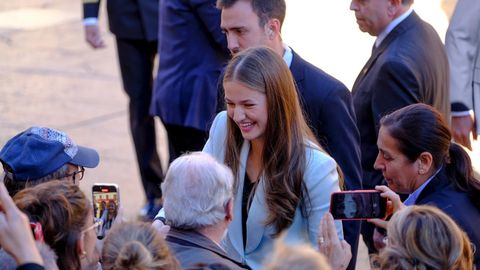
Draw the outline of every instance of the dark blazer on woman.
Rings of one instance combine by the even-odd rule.
[[[445,169],[441,169],[439,173],[431,180],[420,194],[415,203],[417,205],[422,205],[426,204],[436,206],[452,218],[468,235],[472,244],[476,246],[475,259],[475,263],[478,269],[480,266],[480,210],[472,201],[467,193],[458,189],[451,178],[450,180]]]

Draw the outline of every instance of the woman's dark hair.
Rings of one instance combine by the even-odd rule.
[[[84,194],[77,185],[63,181],[54,180],[31,187],[22,190],[15,195],[13,199],[18,208],[28,216],[31,222],[39,222],[42,227],[45,241],[55,252],[58,256],[57,262],[59,269],[81,269],[80,256],[77,249],[77,243],[81,238],[82,231],[86,225],[90,208],[88,200]]]
[[[452,135],[446,122],[440,112],[428,105],[419,103],[407,106],[383,117],[380,121],[380,125],[388,130],[389,134],[397,141],[397,145],[400,151],[412,162],[416,160],[422,152],[429,152],[433,158],[433,164],[434,170],[444,166],[451,179],[455,181],[456,186],[461,190],[470,193],[476,205],[480,205],[480,182],[474,177],[471,159],[462,147],[452,141]]]

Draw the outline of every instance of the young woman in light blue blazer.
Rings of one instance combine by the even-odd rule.
[[[203,149],[231,168],[235,176],[234,218],[228,229],[224,242],[225,249],[230,256],[249,265],[253,269],[261,269],[263,260],[268,260],[269,253],[273,250],[273,241],[282,231],[286,231],[285,242],[290,243],[305,242],[317,246],[318,229],[321,217],[329,210],[331,193],[340,190],[336,163],[317,143],[303,116],[292,76],[283,59],[272,50],[266,47],[250,48],[236,55],[227,66],[223,82],[227,110],[218,114],[211,127],[209,139]],[[336,223],[337,231],[342,238],[341,222]]]

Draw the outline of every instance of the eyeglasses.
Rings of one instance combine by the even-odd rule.
[[[74,185],[76,180],[78,180],[78,181],[82,180],[84,176],[85,168],[81,166],[78,168],[80,168],[79,170],[72,172],[74,173],[67,174],[63,177],[72,177]]]
[[[95,229],[103,225],[103,220],[101,219],[96,219],[95,217],[95,221],[94,224],[90,226],[82,231],[82,234],[87,232],[93,229]]]

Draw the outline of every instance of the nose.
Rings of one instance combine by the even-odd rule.
[[[226,35],[227,38],[228,48],[232,54],[233,55],[239,52],[240,50],[238,39],[234,34],[228,33]]]
[[[383,170],[384,168],[383,158],[382,157],[380,153],[379,154],[378,152],[377,157],[374,164],[374,169],[379,170]]]
[[[357,4],[356,0],[352,0],[350,6],[350,10],[355,11],[359,10],[358,9],[358,2]]]
[[[244,110],[240,107],[242,106],[236,106],[233,111],[233,114],[232,119],[237,123],[242,122],[240,121],[244,120],[245,116]]]

